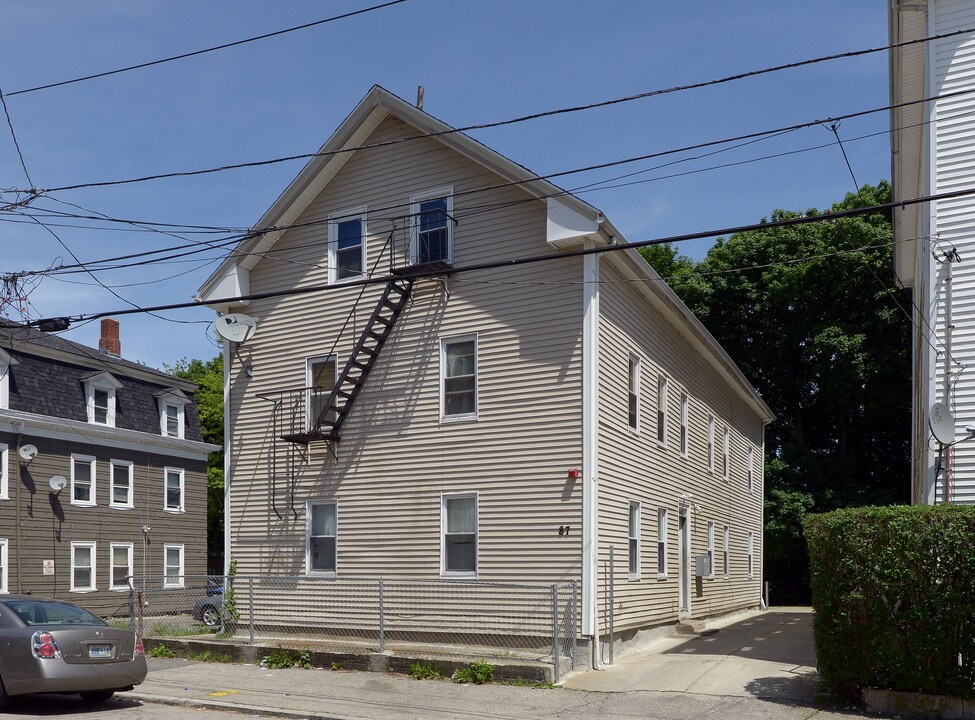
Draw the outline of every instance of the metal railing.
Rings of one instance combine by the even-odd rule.
[[[529,659],[551,663],[556,683],[562,672],[576,668],[578,600],[577,583],[538,585],[459,580],[383,578],[346,578],[303,576],[149,576],[133,578],[127,622],[147,638],[203,636],[211,640],[240,644],[289,644],[338,652],[416,654],[420,657],[492,657]]]

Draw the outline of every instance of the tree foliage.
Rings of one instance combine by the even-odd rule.
[[[841,507],[909,501],[910,413],[910,295],[894,287],[892,268],[892,231],[888,212],[810,224],[744,232],[720,239],[696,265],[673,251],[659,250],[651,263],[729,353],[777,416],[766,432],[766,577],[790,583],[805,569],[796,566],[797,549],[804,550],[800,521],[808,510],[826,511]],[[890,202],[890,184],[884,181],[847,196],[826,213]],[[824,214],[814,208],[803,212],[773,211],[771,221]]]

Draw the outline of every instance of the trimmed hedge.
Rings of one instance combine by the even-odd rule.
[[[809,548],[817,662],[823,689],[845,700],[860,702],[862,689],[867,686],[975,698],[975,506],[899,506],[850,509],[806,517],[805,534]]]

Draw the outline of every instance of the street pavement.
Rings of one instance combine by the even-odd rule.
[[[725,621],[716,635],[662,640],[640,652],[618,657],[613,668],[569,675],[563,688],[551,689],[496,685],[462,685],[440,680],[414,680],[403,675],[327,670],[272,670],[253,666],[152,659],[148,679],[134,691],[122,694],[119,706],[137,701],[290,718],[333,718],[337,720],[383,720],[406,718],[433,720],[492,718],[511,720],[622,718],[677,720],[685,718],[732,718],[746,720],[829,720],[864,716],[857,713],[823,709],[816,704],[810,611],[800,609],[779,609]],[[112,712],[111,717],[123,719],[125,712]]]

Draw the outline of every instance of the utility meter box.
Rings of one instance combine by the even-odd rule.
[[[695,566],[696,570],[695,575],[698,577],[708,577],[712,575],[710,557],[707,555],[697,555],[695,558]]]

